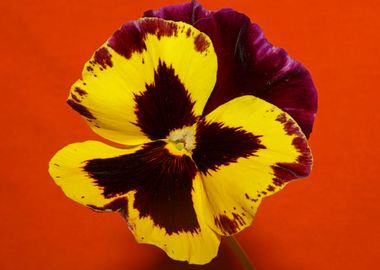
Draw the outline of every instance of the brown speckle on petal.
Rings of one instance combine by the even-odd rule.
[[[204,52],[206,50],[210,47],[210,45],[209,41],[207,41],[204,34],[201,33],[197,35],[194,40],[194,43],[196,51],[200,52]]]
[[[232,219],[228,217],[225,215],[219,215],[221,216],[215,218],[214,221],[217,227],[223,231],[226,235],[230,235],[235,233],[238,232],[240,227],[245,225],[245,222],[243,218],[239,215],[235,213],[232,213],[233,218]]]
[[[70,100],[67,100],[68,105],[70,106],[76,111],[83,116],[89,119],[96,119],[86,107],[80,104],[75,102],[75,101],[68,99]]]
[[[89,204],[87,206],[96,211],[117,211],[121,209],[125,210],[126,208],[127,210],[128,200],[125,198],[118,198],[108,204],[104,205],[103,207],[99,207],[94,205]],[[84,198],[84,196],[81,197]]]
[[[132,56],[133,53],[141,53],[146,50],[145,38],[148,34],[155,35],[159,39],[164,36],[178,36],[178,27],[176,23],[171,22],[156,18],[145,18],[138,21],[130,22],[125,24],[117,31],[113,35],[108,41],[108,45],[118,53],[128,59]]]
[[[275,185],[280,186],[284,183],[294,179],[309,176],[310,172],[312,161],[311,153],[308,147],[307,142],[303,137],[301,130],[297,126],[294,121],[287,117],[285,113],[279,115],[276,120],[283,124],[285,132],[289,135],[296,135],[292,142],[295,147],[299,153],[296,162],[292,163],[280,162],[276,163],[272,168],[275,176],[273,180]]]
[[[284,125],[284,130],[285,130],[287,135],[294,135],[292,134],[300,135],[301,133],[298,128],[294,123],[294,122],[287,118],[286,114],[285,113],[281,113],[276,119],[276,120]]]
[[[80,99],[75,95],[72,93],[71,94],[71,98],[75,101],[79,103],[80,103]]]
[[[87,93],[85,90],[84,90],[78,87],[75,87],[74,92],[75,92],[81,96],[82,97],[88,94]]]
[[[113,65],[112,61],[111,60],[111,55],[105,47],[102,47],[95,52],[94,59],[95,63],[99,64],[104,70],[105,68],[106,70],[107,66],[112,67]]]
[[[190,37],[191,33],[192,33],[191,28],[188,28],[186,34],[187,37]]]
[[[256,202],[259,200],[257,199],[251,198],[246,192],[245,195],[246,199],[251,201]],[[262,196],[260,194],[259,193],[258,197]]]

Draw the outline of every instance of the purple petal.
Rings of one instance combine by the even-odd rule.
[[[156,17],[174,21],[182,21],[192,25],[200,19],[208,16],[212,13],[204,9],[196,0],[191,2],[182,4],[163,7],[158,10],[149,10],[144,12],[144,17]]]
[[[274,47],[267,41],[258,25],[252,23],[248,17],[231,9],[223,9],[216,12],[207,12],[197,3],[189,3],[175,6],[165,7],[157,11],[146,12],[146,16],[155,16],[166,19],[175,20],[181,20],[192,24],[211,38],[218,57],[218,70],[217,83],[204,111],[205,115],[227,101],[239,96],[249,94],[259,97],[277,106],[291,115],[299,125],[308,138],[311,133],[317,107],[317,93],[309,73],[302,64],[290,58],[283,49]],[[191,12],[196,4],[195,12]],[[196,14],[195,18],[190,14]]]

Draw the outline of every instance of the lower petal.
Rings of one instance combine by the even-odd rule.
[[[208,172],[202,172],[202,177],[208,203],[205,208],[210,207],[213,214],[208,222],[212,228],[222,235],[232,235],[249,226],[263,197],[273,194],[283,188],[289,180],[307,176],[310,172],[312,161],[312,157],[306,138],[294,120],[284,112],[272,104],[253,96],[242,96],[222,105],[205,117],[206,121],[223,123],[225,127],[238,128],[259,138],[259,142],[262,147],[256,149],[253,153],[216,166],[210,166]],[[224,148],[212,149],[208,146],[207,150],[212,151],[214,156],[218,150],[222,156],[226,156]],[[215,141],[219,142],[218,134],[215,134]],[[207,151],[203,151],[206,161],[207,159]],[[234,147],[230,146],[228,151],[233,151]]]
[[[126,219],[138,242],[153,244],[161,248],[173,259],[185,261],[195,264],[205,264],[216,256],[220,241],[220,237],[207,225],[205,215],[211,213],[202,208],[203,188],[194,163],[188,155],[172,155],[166,147],[166,142],[158,141],[136,147],[122,149],[109,146],[99,142],[87,141],[87,142],[72,144],[59,151],[51,160],[49,170],[50,174],[68,197],[79,203],[98,211],[119,211]]]
[[[128,194],[128,210],[124,212],[130,228],[135,237],[138,242],[143,243],[152,244],[160,248],[166,252],[168,256],[175,260],[186,261],[192,264],[205,264],[211,261],[217,254],[220,241],[220,236],[215,233],[207,224],[207,217],[210,213],[209,210],[203,207],[204,191],[200,178],[198,176],[193,182],[192,196],[194,208],[196,212],[199,226],[196,231],[179,231],[172,233],[168,233],[164,228],[159,226],[148,216],[142,217],[141,212],[134,207],[136,193],[132,192]],[[185,211],[182,215],[186,216]]]

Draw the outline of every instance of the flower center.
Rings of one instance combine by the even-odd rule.
[[[194,150],[195,144],[195,128],[193,127],[183,127],[182,129],[178,129],[171,131],[167,139],[168,145],[167,143],[167,147],[172,154],[181,155],[185,154],[187,155],[191,155],[193,148]]]

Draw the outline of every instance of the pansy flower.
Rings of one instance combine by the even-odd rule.
[[[307,99],[310,91],[315,91],[307,71],[287,56],[283,50],[273,48],[265,41],[258,27],[247,22],[240,24],[240,20],[247,17],[231,10],[207,12],[197,2],[146,12],[146,17],[125,24],[99,49],[85,65],[82,76],[71,88],[68,104],[85,118],[90,127],[98,134],[117,144],[111,145],[96,141],[88,141],[69,145],[59,151],[50,162],[49,171],[54,180],[71,199],[96,211],[119,211],[126,219],[130,229],[138,242],[153,244],[163,249],[171,258],[204,265],[216,256],[221,237],[235,234],[250,225],[262,198],[279,191],[289,180],[309,175],[312,159],[305,134],[310,132],[315,111],[301,100],[302,89]]]

